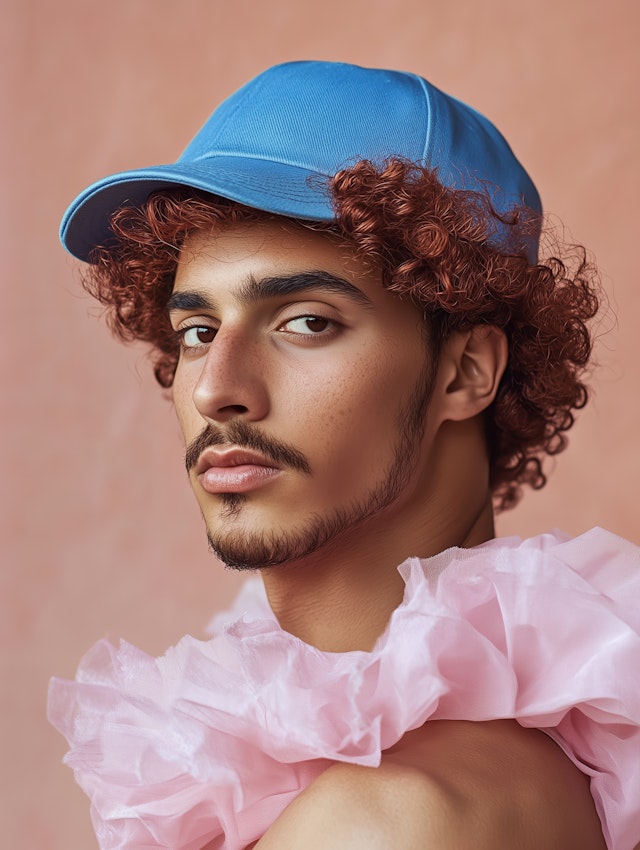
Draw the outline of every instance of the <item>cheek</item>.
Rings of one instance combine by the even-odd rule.
[[[174,378],[172,389],[172,396],[174,407],[179,424],[186,439],[189,440],[193,435],[193,433],[196,428],[195,424],[199,417],[193,401],[193,393],[195,384],[184,371],[179,366]]]
[[[363,357],[346,364],[344,360],[337,367],[327,362],[311,375],[289,376],[286,396],[282,399],[284,414],[283,419],[289,432],[291,441],[305,447],[311,457],[324,466],[341,467],[347,475],[362,467],[363,457],[370,463],[374,451],[378,454],[386,449],[390,453],[394,450],[398,412],[412,393],[413,386],[407,365],[382,354],[375,358]]]

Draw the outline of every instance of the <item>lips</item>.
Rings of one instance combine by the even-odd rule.
[[[282,470],[261,454],[247,450],[210,448],[203,452],[196,465],[195,472],[203,489],[210,494],[250,492],[262,486],[281,474]]]

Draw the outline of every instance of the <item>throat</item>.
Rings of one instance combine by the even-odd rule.
[[[380,635],[384,632],[390,616],[403,599],[404,583],[395,566],[384,570],[371,569],[371,563],[365,572],[352,562],[348,564],[333,562],[330,568],[317,565],[312,569],[290,564],[264,571],[263,578],[270,605],[282,628],[309,644],[326,652],[371,651]]]
[[[451,523],[451,512],[442,515],[440,522],[421,528],[415,520],[390,539],[378,529],[370,528],[355,541],[342,541],[341,545],[330,545],[298,561],[285,563],[261,571],[270,605],[281,627],[312,646],[326,652],[370,651],[384,631],[393,612],[402,603],[405,586],[397,567],[409,557],[428,558],[450,547],[472,548],[494,537],[493,513],[490,498],[462,522]]]

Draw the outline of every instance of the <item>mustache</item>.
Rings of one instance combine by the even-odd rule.
[[[292,446],[275,438],[266,436],[256,427],[240,420],[231,423],[223,429],[210,424],[186,447],[185,458],[185,465],[188,473],[195,467],[203,451],[210,447],[228,444],[243,449],[248,449],[258,452],[278,466],[285,466],[307,474],[311,474],[311,467],[305,456],[298,450]]]

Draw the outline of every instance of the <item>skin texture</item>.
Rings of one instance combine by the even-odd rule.
[[[450,336],[434,358],[421,310],[384,290],[378,272],[366,267],[337,238],[277,220],[230,227],[217,234],[198,234],[183,250],[170,303],[171,322],[183,345],[173,387],[174,403],[185,438],[189,475],[215,551],[232,566],[243,568],[272,564],[261,571],[271,606],[283,628],[325,651],[369,650],[401,600],[404,586],[395,566],[411,555],[426,557],[451,546],[474,546],[494,536],[482,413],[493,399],[508,356],[503,334],[489,327]],[[294,801],[256,846],[259,850],[397,848],[600,850],[604,845],[586,779],[544,734],[509,721],[478,723],[437,721],[408,734],[384,755],[380,768],[334,765]]]
[[[278,222],[238,226],[191,241],[184,250],[175,281],[170,320],[185,344],[173,385],[174,404],[188,447],[210,427],[228,440],[222,449],[246,448],[237,438],[237,428],[249,429],[266,442],[279,441],[305,458],[309,473],[282,463],[278,474],[230,505],[226,494],[205,492],[196,467],[189,474],[210,536],[220,552],[229,551],[233,557],[280,548],[281,565],[262,571],[270,603],[283,627],[320,648],[335,651],[371,648],[403,594],[403,583],[395,567],[409,555],[432,555],[452,545],[476,545],[494,536],[481,412],[491,402],[507,358],[503,336],[489,328],[453,337],[444,344],[438,363],[430,362],[422,314],[414,305],[386,292],[377,272],[366,269],[345,246],[324,234]],[[346,280],[367,298],[365,302],[322,288],[246,301],[240,296],[251,280],[259,287],[272,278],[312,272],[319,269]],[[384,490],[396,464],[408,411],[427,375],[431,390],[425,422],[413,435],[398,494],[371,507],[371,496]],[[339,514],[357,519],[301,557],[299,541],[317,520],[331,524]]]
[[[379,769],[340,764],[330,768],[290,806],[256,846],[256,850],[320,850],[330,847],[334,850],[426,850],[541,850],[606,850],[586,780],[549,738],[539,731],[523,729],[514,721],[475,723],[460,721],[433,721],[408,735],[385,755]]]

